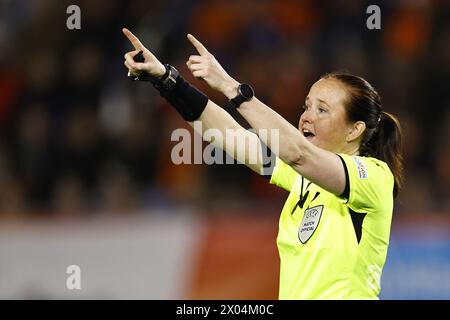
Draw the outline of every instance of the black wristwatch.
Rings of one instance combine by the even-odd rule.
[[[237,89],[238,93],[237,96],[229,100],[230,104],[235,108],[239,108],[239,107],[243,102],[250,101],[254,96],[254,91],[252,87],[250,85],[246,84],[240,84]]]
[[[167,92],[172,90],[174,86],[175,87],[179,73],[177,69],[170,65],[166,64],[165,66],[166,70],[165,74],[161,77],[153,76],[147,73],[144,73],[140,75],[134,75],[128,74],[132,81],[144,81],[151,82],[154,86],[158,90]]]
[[[153,84],[155,88],[161,91],[169,92],[170,91],[175,87],[179,73],[177,69],[172,66],[168,64],[165,64],[166,71],[164,75],[160,78],[157,78],[156,81],[152,81]]]

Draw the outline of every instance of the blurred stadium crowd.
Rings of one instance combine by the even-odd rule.
[[[184,76],[221,105],[225,105],[226,99],[189,75],[185,62],[194,53],[185,36],[189,32],[199,38],[233,77],[252,84],[259,97],[296,126],[309,88],[323,73],[344,69],[364,77],[376,87],[383,97],[384,109],[399,116],[404,128],[406,182],[396,209],[398,214],[412,211],[423,214],[442,214],[450,211],[450,1],[381,1],[382,30],[368,30],[366,25],[368,1],[225,0],[115,1],[1,0],[0,8],[0,218],[12,218],[48,215],[62,217],[95,214],[125,214],[136,210],[191,205],[204,212],[216,208],[225,209],[271,208],[278,214],[286,194],[241,165],[173,165],[170,156],[175,143],[170,139],[173,129],[188,126],[148,83],[131,83],[127,78],[122,55],[131,48],[120,29],[125,26],[137,34],[143,43],[164,62],[176,66]],[[66,7],[75,3],[81,7],[81,30],[68,30]]]

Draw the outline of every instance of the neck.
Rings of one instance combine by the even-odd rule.
[[[347,144],[344,148],[343,152],[341,153],[347,154],[353,156],[358,156],[359,154],[359,146],[360,145],[351,143],[352,144]]]

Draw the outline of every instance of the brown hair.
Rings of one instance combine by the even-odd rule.
[[[400,124],[397,118],[393,115],[382,110],[380,94],[363,78],[347,73],[336,72],[324,75],[321,79],[335,79],[344,84],[349,93],[349,97],[345,104],[348,120],[353,122],[362,121],[366,123],[366,129],[363,134],[360,146],[359,152],[361,156],[370,156],[386,162],[392,171],[394,176],[394,197],[396,197],[402,185],[403,177],[402,138],[402,133]]]

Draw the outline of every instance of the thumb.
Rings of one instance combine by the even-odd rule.
[[[188,33],[187,37],[194,47],[195,47],[199,54],[203,56],[209,54],[208,50],[204,47],[202,43],[196,39],[193,35],[189,34]]]

